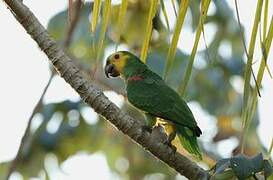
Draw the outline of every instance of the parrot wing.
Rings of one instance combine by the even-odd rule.
[[[201,134],[201,131],[198,127],[196,122],[191,111],[184,100],[171,88],[165,84],[161,77],[151,71],[150,70],[148,74],[147,71],[143,80],[128,82],[127,87],[127,93],[129,102],[138,108],[153,115],[164,119],[170,121],[175,124],[180,124],[180,125],[188,127],[194,131],[200,131],[195,134],[198,136]]]

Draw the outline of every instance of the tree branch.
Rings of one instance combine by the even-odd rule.
[[[57,44],[57,43],[50,38],[48,33],[29,9],[18,0],[3,0],[7,5],[13,14],[25,29],[37,43],[41,49],[48,57],[57,71],[65,81],[71,85],[74,90],[76,90],[83,100],[89,105],[98,113],[104,117],[118,129],[128,136],[156,157],[174,169],[182,175],[183,175],[190,179],[208,179],[209,175],[206,171],[184,156],[178,153],[173,153],[172,149],[160,142],[157,137],[150,133],[143,131],[141,122],[134,119],[124,112],[122,111],[105,96],[101,90],[100,90],[91,83],[75,64],[64,52]]]
[[[12,173],[16,170],[17,164],[19,161],[24,150],[28,144],[27,142],[29,138],[30,133],[30,129],[34,115],[40,111],[41,107],[43,104],[42,102],[47,91],[52,81],[52,80],[56,73],[55,74],[55,70],[54,69],[51,73],[50,77],[43,91],[30,116],[28,120],[27,126],[21,140],[18,151],[15,157],[12,161],[7,173],[6,178],[8,180]],[[67,32],[64,39],[63,47],[66,49],[70,46],[73,33],[77,25],[80,16],[82,1],[80,0],[78,0],[74,3],[71,4],[74,5],[75,3],[75,14],[71,19],[72,23],[68,25]]]

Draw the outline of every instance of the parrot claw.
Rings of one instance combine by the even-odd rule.
[[[152,133],[152,127],[145,125],[143,125],[142,128],[142,130],[147,132]]]
[[[176,154],[177,149],[171,142],[171,141],[168,140],[164,142],[164,144],[171,148],[174,154],[175,152]]]

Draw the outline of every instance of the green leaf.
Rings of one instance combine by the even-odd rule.
[[[170,27],[167,13],[166,8],[164,2],[164,0],[160,0],[160,2],[162,10],[164,17],[167,27],[167,28],[170,33]]]
[[[215,166],[215,174],[219,174],[224,172],[226,169],[230,167],[230,158],[224,158],[226,159],[222,159],[217,162]]]
[[[153,19],[156,13],[158,2],[158,0],[152,0],[150,4],[149,15],[148,13],[147,23],[146,27],[145,36],[142,47],[140,59],[145,63],[146,63],[146,59],[148,51],[149,45],[150,40],[151,38],[153,27]]]
[[[243,180],[255,174],[256,173],[261,172],[263,169],[264,162],[262,154],[261,153],[256,156],[252,158],[249,158],[243,155],[240,155],[233,157],[230,159],[231,167],[238,178],[239,180]]]
[[[101,0],[94,0],[92,12],[92,16],[91,27],[91,32],[94,33],[95,33],[96,28],[99,16],[101,4]]]
[[[124,22],[127,9],[128,4],[128,0],[122,0],[122,2],[120,6],[118,18],[117,33],[117,43],[121,42],[120,41],[120,37],[122,31],[123,33],[123,26]]]
[[[209,6],[209,5],[211,1],[209,0],[204,0],[206,1],[202,1],[202,5],[201,10],[202,12],[200,16],[199,22],[195,36],[194,47],[193,45],[192,51],[190,55],[189,61],[185,72],[183,81],[181,81],[178,92],[179,92],[182,97],[185,96],[186,89],[191,75],[194,61],[198,46],[199,41],[203,28],[204,24],[203,23],[205,20]]]
[[[271,46],[273,37],[273,15],[270,23],[269,30],[269,31],[265,40],[264,45],[263,56],[261,60],[259,69],[257,79],[258,88],[260,88],[262,81],[263,76],[265,67],[266,65],[267,57],[270,51]]]
[[[242,147],[244,147],[245,143],[247,137],[248,129],[252,121],[254,115],[256,111],[258,97],[257,96],[257,88],[260,88],[261,86],[262,81],[264,73],[265,67],[266,67],[267,55],[270,50],[271,45],[273,38],[273,17],[272,17],[270,25],[269,31],[265,40],[265,49],[264,51],[266,55],[263,55],[262,59],[261,59],[257,77],[257,86],[255,87],[254,94],[252,98],[252,100],[248,106],[244,108],[245,110],[244,112],[243,110],[244,126],[244,131],[241,144],[242,144]],[[248,112],[247,110],[248,108]]]
[[[175,4],[175,0],[171,0],[172,5],[175,16],[177,17],[177,12]]]
[[[264,11],[264,15],[263,24],[264,22],[263,27],[263,40],[265,40],[266,36],[267,28],[268,14],[268,12],[269,0],[265,0]]]
[[[236,179],[235,176],[234,172],[230,169],[228,170],[223,172],[219,174],[214,175],[212,176],[212,180],[231,180]]]
[[[97,61],[100,60],[104,46],[104,42],[106,31],[108,26],[109,18],[110,20],[111,8],[111,0],[105,0],[104,3],[103,7],[103,11],[101,23],[101,28],[99,34],[99,38],[96,53],[96,59]]]
[[[273,169],[272,166],[269,161],[270,160],[265,160],[263,159],[263,155],[261,153],[255,156],[256,157],[249,158],[241,154],[231,158],[222,159],[217,162],[214,168],[214,174],[212,175],[212,179],[224,180],[229,179],[235,179],[235,175],[237,176],[239,180],[243,180],[253,176],[254,175],[258,175],[255,173],[260,173],[261,171],[264,175],[266,179],[268,177],[273,173]]]
[[[257,33],[258,27],[260,20],[262,8],[263,2],[263,0],[258,0],[256,8],[254,23],[252,27],[252,30],[250,42],[248,52],[247,63],[245,72],[244,77],[245,77],[244,92],[243,101],[244,99],[244,107],[247,107],[248,102],[250,93],[250,86],[251,68],[252,64],[255,45]]]
[[[273,168],[269,160],[264,160],[264,174],[265,178],[267,178],[273,174]]]
[[[244,75],[244,81],[245,79],[244,85],[243,104],[242,117],[242,121],[244,128],[243,136],[241,139],[241,152],[245,151],[244,150],[246,134],[247,134],[247,129],[248,125],[247,123],[249,115],[246,113],[250,112],[251,109],[247,108],[249,107],[248,103],[250,99],[251,88],[250,81],[251,77],[251,73],[253,75],[252,65],[253,61],[253,56],[256,42],[256,38],[260,20],[262,11],[263,0],[258,0],[256,8],[254,23],[252,27],[252,30],[250,42],[248,52],[247,52],[245,43],[244,45],[247,57],[247,62]],[[237,1],[234,2],[237,4]],[[238,13],[237,16],[239,17]]]
[[[180,2],[179,13],[179,14],[177,18],[175,27],[174,32],[171,43],[167,56],[167,62],[164,73],[164,78],[165,80],[167,76],[172,66],[173,66],[173,62],[175,57],[177,46],[177,45],[181,31],[181,29],[183,25],[186,14],[189,4],[189,0],[185,0]]]

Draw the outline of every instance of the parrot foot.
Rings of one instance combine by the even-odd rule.
[[[172,143],[173,139],[174,140],[176,135],[176,131],[174,130],[173,132],[169,134],[168,138],[164,144],[168,145],[173,151],[173,153],[175,153],[177,149]]]
[[[168,146],[172,149],[173,153],[176,153],[177,149],[171,142],[170,140],[169,142],[169,139],[163,143]]]
[[[143,125],[142,128],[142,130],[147,132],[152,133],[152,127],[145,125]]]

